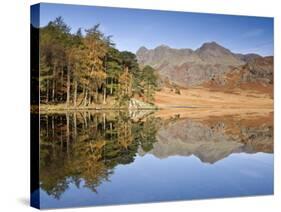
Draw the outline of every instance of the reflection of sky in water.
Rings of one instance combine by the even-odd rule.
[[[74,184],[70,184],[68,189],[62,194],[59,200],[55,199],[47,195],[45,191],[41,190],[40,196],[42,208],[47,207],[65,207],[95,205],[147,202],[157,201],[178,200],[225,197],[256,195],[264,195],[273,193],[273,154],[259,153],[253,154],[239,153],[230,155],[230,156],[211,165],[207,163],[202,163],[199,159],[194,156],[186,157],[178,156],[174,156],[163,159],[159,159],[149,154],[142,156],[137,156],[134,162],[126,165],[119,165],[114,169],[114,173],[109,178],[110,182],[103,182],[97,189],[97,194],[87,188],[83,188],[83,182],[79,190]]]

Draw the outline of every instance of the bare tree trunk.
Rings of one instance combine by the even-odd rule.
[[[67,70],[67,106],[69,106],[70,98],[70,65],[68,65]]]
[[[98,98],[99,96],[98,91],[98,87],[96,87],[96,102],[98,105]]]
[[[63,89],[64,79],[64,71],[62,67],[61,74],[61,88],[62,92],[61,101],[63,98],[63,94],[64,90],[63,92],[64,87]]]
[[[83,85],[82,98],[79,104],[77,105],[79,106],[84,102],[85,98],[85,85]]]
[[[106,104],[106,87],[104,87],[103,92],[103,104]]]
[[[56,65],[55,63],[53,70],[53,74],[52,89],[52,102],[56,101],[55,100],[55,87],[56,79],[55,81],[56,73]]]
[[[88,90],[85,91],[84,105],[85,106],[87,106],[88,92]]]
[[[54,117],[53,115],[51,121],[52,119],[52,136],[54,142],[55,132],[54,121]]]
[[[91,105],[92,103],[92,96],[90,95],[88,95],[88,105]]]
[[[49,81],[47,78],[47,81],[46,85],[47,83],[46,88],[46,103],[50,102],[49,101]]]
[[[77,84],[77,80],[74,80],[74,106],[76,109],[77,103],[77,89],[78,85]]]
[[[111,83],[110,92],[111,96],[113,92],[113,78],[111,78]]]
[[[52,102],[56,101],[55,100],[55,80],[53,80],[52,85]]]
[[[49,123],[48,118],[49,120],[48,115],[46,115],[46,134],[47,134],[46,136],[48,139],[49,135]]]

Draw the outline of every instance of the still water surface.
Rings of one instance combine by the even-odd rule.
[[[134,113],[115,111],[88,112],[64,113],[60,114],[40,114],[40,200],[41,208],[51,208],[149,202],[180,200],[257,195],[267,195],[273,193],[273,129],[272,114],[255,115],[247,116],[232,115],[218,117],[192,118],[179,114],[168,117],[158,116],[157,113],[147,112]]]

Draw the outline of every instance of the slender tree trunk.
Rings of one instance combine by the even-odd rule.
[[[49,121],[49,117],[50,116],[46,115],[46,134],[47,134],[46,136],[48,139],[49,135],[49,123],[48,119]]]
[[[64,71],[62,67],[61,72],[61,94],[62,92],[61,97],[61,101],[63,99],[64,87],[63,88],[64,82]]]
[[[53,74],[52,89],[52,102],[56,101],[55,100],[55,88],[56,78],[55,80],[56,74],[56,65],[55,63],[53,70]]]
[[[52,119],[52,138],[54,142],[55,132],[54,121],[54,117],[53,115],[51,121]]]
[[[96,87],[96,98],[95,96],[96,100],[97,105],[99,100],[98,99],[99,96],[97,95],[99,95],[98,92],[98,87]]]
[[[113,92],[113,78],[111,78],[111,83],[110,92],[111,96]]]
[[[67,106],[69,106],[70,100],[70,65],[68,65],[67,70]]]
[[[84,102],[85,96],[85,85],[83,85],[82,98],[79,104],[77,105],[79,106]]]
[[[77,89],[78,85],[77,84],[77,80],[74,80],[74,107],[78,106],[77,105]]]
[[[90,95],[88,95],[88,105],[91,105],[92,103],[92,96]]]
[[[46,103],[50,102],[49,101],[49,81],[47,78],[46,89]]]
[[[55,80],[53,80],[52,87],[52,102],[55,102]]]
[[[87,101],[88,97],[87,99],[88,93],[88,92],[89,91],[85,90],[85,95],[84,102],[84,106],[87,106]]]
[[[104,87],[103,90],[103,104],[106,104],[106,87]]]

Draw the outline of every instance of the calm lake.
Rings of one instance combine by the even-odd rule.
[[[141,111],[110,111],[90,112],[84,112],[49,114],[40,114],[40,203],[42,208],[50,208],[150,202],[245,196],[254,195],[266,195],[273,194],[273,128],[272,113],[258,115],[252,114],[197,117],[196,115],[180,114],[175,114],[171,116],[162,116],[163,112]]]

